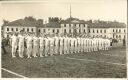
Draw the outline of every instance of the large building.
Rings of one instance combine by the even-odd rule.
[[[104,38],[115,38],[115,39],[118,39],[119,41],[125,38],[126,37],[126,33],[127,31],[126,31],[126,25],[124,23],[121,23],[121,24],[117,24],[117,22],[113,22],[113,23],[111,23],[111,24],[114,24],[114,25],[110,25],[110,23],[107,23],[103,25],[103,24],[99,24],[98,22],[91,22],[89,23],[83,20],[80,20],[76,18],[73,18],[71,17],[65,20],[63,20],[55,17],[55,18],[49,18],[49,20],[48,23],[44,23],[43,20],[40,19],[40,20],[36,20],[30,17],[26,17],[25,19],[19,19],[19,20],[15,20],[15,21],[10,22],[3,27],[3,34],[5,37],[11,33],[16,32],[19,33],[22,29],[24,32],[27,32],[27,33],[35,33],[35,34],[41,34],[42,33],[42,34],[83,34],[88,36],[91,36],[91,37],[104,37]],[[116,23],[116,26],[115,23]]]

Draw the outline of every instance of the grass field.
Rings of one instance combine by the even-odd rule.
[[[4,78],[16,78],[21,77],[16,75],[15,75],[4,70],[3,69],[6,69],[13,72],[28,78],[126,78],[126,54],[125,47],[117,47],[119,48],[114,48],[108,51],[102,51],[86,53],[69,54],[63,55],[59,55],[49,56],[44,58],[40,58],[40,57],[28,59],[26,58],[21,58],[17,57],[15,58],[11,58],[10,48],[9,50],[8,48],[8,54],[4,54],[2,57],[2,76]]]

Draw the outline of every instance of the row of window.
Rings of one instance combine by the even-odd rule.
[[[14,28],[11,28],[9,29],[9,28],[7,28],[7,31],[14,31]],[[29,33],[30,29],[28,27],[27,30]],[[16,30],[15,31],[18,31],[18,28],[15,28]],[[31,30],[33,32],[34,31],[32,27]],[[25,28],[21,29],[25,31]],[[11,30],[10,30],[11,29]]]
[[[68,30],[64,29],[64,33],[67,33],[67,31]],[[80,28],[79,31],[80,34],[82,32]],[[69,33],[71,33],[71,29],[69,29]],[[86,32],[85,28],[83,32],[86,33]],[[74,29],[73,33],[75,31]],[[76,30],[76,32],[77,32],[77,31]]]
[[[93,28],[92,33],[106,33],[106,30],[103,31],[103,30],[101,30],[99,31],[99,30],[97,30],[95,31]],[[9,28],[7,28],[7,31],[14,31],[14,28],[11,28],[9,29]],[[34,31],[32,27],[31,30],[28,27],[27,30],[29,32],[29,31],[33,32]],[[113,29],[113,32],[121,32],[120,28],[119,31],[117,29],[116,30]],[[90,29],[88,29],[88,32],[91,33]],[[16,30],[15,31],[18,31],[18,28],[15,28]],[[43,32],[46,32],[45,29],[43,29]],[[56,31],[53,29],[53,34]],[[25,31],[25,28],[21,29]],[[59,32],[59,29],[57,29],[57,32]],[[66,33],[66,29],[64,31]],[[40,32],[40,29],[39,29],[39,32]],[[84,32],[85,32],[85,29],[84,29]],[[69,30],[69,33],[71,30]],[[81,32],[81,30],[78,31]],[[124,30],[124,33],[125,33],[125,30]],[[11,29],[11,30],[10,30]]]
[[[117,32],[121,33],[121,29],[117,30],[119,29],[114,30],[116,29],[113,29],[113,32],[119,33]],[[125,34],[125,29],[124,32]]]
[[[69,24],[68,23],[69,27],[74,26],[80,25],[78,26],[80,27],[82,25],[85,27],[86,27],[86,24]],[[65,24],[64,25],[65,28],[67,24]]]
[[[103,33],[103,30],[99,30],[101,31],[97,30],[95,31],[97,32],[95,32],[94,28],[92,32],[94,33]],[[91,33],[90,29],[88,29],[88,32]],[[106,30],[104,30],[104,33],[106,33]]]
[[[52,29],[52,33],[55,33],[55,29]],[[46,31],[46,29],[43,29],[43,33],[47,32]],[[40,28],[39,30],[38,28],[38,32],[41,32]],[[59,29],[57,29],[57,33],[59,33]],[[49,28],[48,30],[50,30]]]

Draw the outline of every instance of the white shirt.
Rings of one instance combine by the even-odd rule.
[[[28,45],[32,45],[32,40],[33,40],[31,36],[28,36],[27,39],[27,43]]]
[[[19,45],[24,45],[24,40],[25,40],[24,36],[20,35],[18,36],[19,40]]]
[[[17,39],[17,36],[13,36],[15,35],[11,36],[12,42],[12,46],[17,45],[18,42],[17,41],[18,37]]]

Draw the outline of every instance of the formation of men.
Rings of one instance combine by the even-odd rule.
[[[52,36],[48,36],[44,35],[38,36],[32,34],[26,35],[22,34],[16,35],[18,34],[15,34],[11,36],[12,53],[12,57],[16,57],[16,53],[18,53],[18,56],[22,58],[26,56],[28,57],[26,58],[37,57],[42,57],[56,55],[70,54],[83,53],[95,51],[104,50],[108,50],[110,47],[110,41],[109,39],[97,38],[78,37],[74,37],[72,36],[70,37],[57,35],[53,36],[52,34]],[[17,50],[18,47],[18,52]]]

